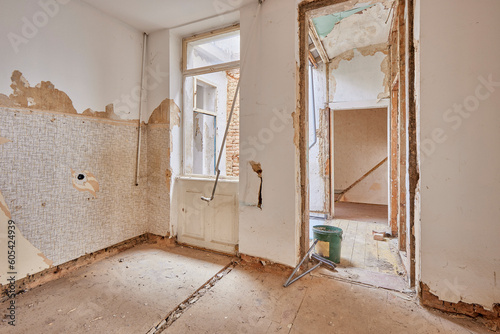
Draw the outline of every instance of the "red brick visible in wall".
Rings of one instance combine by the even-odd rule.
[[[226,141],[226,172],[228,176],[239,176],[239,95],[238,97],[235,106],[231,123],[230,124]],[[227,117],[229,117],[236,89],[240,75],[239,69],[226,71],[228,83],[227,90]]]
[[[431,292],[429,288],[425,283],[421,283],[421,301],[423,305],[441,310],[447,312],[466,315],[475,318],[481,317],[485,320],[485,324],[492,330],[496,330],[500,329],[500,304],[496,304],[491,311],[485,309],[481,306],[476,304],[468,304],[461,301],[457,303],[446,302],[441,300]]]

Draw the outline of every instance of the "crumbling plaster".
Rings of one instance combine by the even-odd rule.
[[[390,9],[392,6],[392,1],[377,2],[372,7],[368,8],[361,12],[348,17],[336,24],[333,29],[322,41],[329,58],[332,59],[346,52],[356,48],[361,48],[383,43],[387,43],[390,27],[390,21],[387,20],[390,14]]]
[[[14,70],[22,72],[31,83],[52,82],[43,87],[50,88],[51,85],[63,90],[70,97],[74,109],[79,114],[88,109],[95,111],[104,111],[109,104],[114,104],[115,113],[122,119],[138,119],[139,110],[138,95],[140,87],[142,48],[142,33],[120,21],[110,17],[81,1],[54,1],[52,6],[41,6],[44,2],[33,0],[19,0],[2,7],[2,20],[1,35],[7,37],[0,40],[0,48],[2,52],[2,65],[0,69],[0,92],[5,94],[10,91],[11,75]]]

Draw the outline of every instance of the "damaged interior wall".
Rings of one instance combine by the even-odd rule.
[[[2,7],[2,21],[0,47],[2,51],[2,65],[0,69],[0,94],[10,95],[11,75],[14,70],[19,70],[33,86],[44,81],[50,81],[55,88],[63,90],[71,99],[72,106],[79,114],[88,109],[103,112],[108,104],[115,103],[115,113],[122,119],[138,119],[138,88],[140,83],[142,48],[142,33],[119,21],[110,17],[81,1],[53,1],[19,0]]]
[[[384,106],[383,101],[378,100],[388,97],[389,87],[389,75],[388,48],[387,44],[379,44],[368,47],[352,49],[332,59],[330,66],[330,95],[331,107],[335,108],[341,103],[343,110],[345,105],[349,106],[349,102],[355,106],[359,105],[354,103],[363,101],[371,106]]]
[[[141,143],[143,154],[140,161],[139,187],[135,185],[138,129],[138,104],[137,89],[140,83],[140,69],[142,50],[142,33],[108,16],[79,1],[65,3],[53,2],[50,7],[42,6],[40,2],[23,0],[4,6],[4,17],[7,21],[0,29],[4,37],[0,42],[3,54],[0,76],[0,136],[11,140],[0,147],[0,190],[19,233],[27,242],[18,244],[19,254],[23,254],[25,263],[36,263],[41,257],[47,265],[57,265],[115,244],[147,232],[147,159],[147,136],[143,135]],[[22,275],[35,273],[44,267],[36,265],[18,273]],[[29,259],[25,257],[34,249],[39,251]]]
[[[142,159],[139,186],[135,186],[137,139],[137,126],[126,123],[111,123],[94,119],[50,113],[11,108],[0,108],[0,133],[12,141],[0,146],[0,168],[2,172],[0,187],[18,229],[27,240],[55,265],[60,264],[142,234],[146,232],[147,219],[145,214],[147,192],[146,177],[146,159]],[[143,137],[142,148],[146,149],[146,137]],[[18,247],[20,253],[27,251]]]
[[[336,23],[328,34],[321,39],[331,61],[329,62],[328,84],[317,77],[324,79],[324,65],[318,68],[315,80],[316,103],[321,106],[326,100],[331,110],[330,117],[334,118],[334,137],[339,139],[340,143],[335,142],[334,147],[333,171],[334,187],[337,193],[344,190],[387,157],[387,111],[389,92],[390,70],[388,39],[390,28],[390,22],[386,22],[392,5],[391,1],[368,4],[366,9],[347,17]],[[311,148],[309,159],[310,191],[310,211],[328,212],[328,194],[331,192],[327,176],[330,162],[328,158],[330,141],[329,136],[330,119],[318,112],[317,117],[319,140],[327,144]],[[343,200],[365,203],[387,204],[388,180],[386,162],[372,174],[352,188]],[[328,16],[333,7],[338,11],[350,11],[356,4],[348,1],[344,6],[338,5],[324,8],[313,15]],[[377,143],[376,153],[369,153],[369,158],[363,159],[367,147],[375,145]],[[357,117],[358,112],[369,116],[375,123],[369,124]],[[324,86],[328,87],[328,98],[322,99]],[[347,133],[347,129],[362,131],[354,136]],[[376,137],[374,144],[366,142]],[[312,132],[311,116],[309,127]],[[310,142],[313,136],[310,132]]]
[[[420,280],[429,290],[442,301],[478,304],[490,310],[500,302],[500,286],[499,282],[500,262],[499,224],[500,208],[496,201],[500,192],[500,154],[497,146],[500,141],[500,115],[497,110],[500,103],[500,45],[492,42],[500,28],[498,17],[500,2],[489,0],[469,2],[419,0],[417,4],[420,10],[416,20],[417,52],[417,74],[420,69],[419,91],[420,103],[419,113],[420,119],[419,140],[421,226],[417,231],[418,260],[421,265]],[[441,15],[446,11],[446,21]]]
[[[226,142],[226,176],[239,176],[239,103],[239,97],[237,97],[233,113],[232,119],[230,124]],[[226,71],[227,79],[228,83],[227,88],[227,118],[229,118],[238,82],[240,77],[240,73],[239,69]]]
[[[386,160],[387,156],[387,108],[379,109],[351,110],[335,110],[334,115],[334,152],[335,167],[334,172],[335,192],[340,193],[348,188],[378,164],[385,160],[382,165],[344,194],[342,201],[352,202],[388,205],[388,164]]]
[[[240,252],[249,255],[269,259],[286,265],[295,266],[299,253],[300,224],[299,203],[300,198],[298,172],[298,134],[299,124],[292,119],[298,116],[296,109],[297,89],[298,53],[295,54],[298,33],[297,26],[297,7],[295,1],[285,0],[264,1],[251,36],[251,28],[258,3],[241,8],[241,46],[243,57],[241,92],[240,131],[240,177],[239,190],[240,198],[253,197],[254,193],[246,194],[260,188],[252,186],[249,182],[260,182],[249,162],[260,163],[262,171],[262,208],[240,202],[239,214],[240,226],[239,230]]]

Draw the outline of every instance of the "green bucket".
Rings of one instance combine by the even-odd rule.
[[[326,225],[318,225],[313,227],[313,238],[319,240],[315,247],[315,253],[320,256],[328,259],[336,263],[340,263],[341,255],[341,245],[343,230],[337,227]]]

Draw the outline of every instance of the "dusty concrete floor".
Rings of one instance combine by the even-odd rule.
[[[214,276],[219,280],[205,294],[184,306],[181,315],[162,333],[487,333],[488,331],[477,322],[467,318],[450,316],[422,308],[408,295],[386,290],[362,286],[322,275],[320,271],[305,277],[287,288],[282,287],[290,271],[271,266],[236,264],[224,277],[216,274],[231,262],[231,258],[182,247],[160,248],[145,244],[76,271],[69,276],[52,282],[17,296],[17,325],[14,329],[4,322],[0,322],[0,333],[146,333]]]

